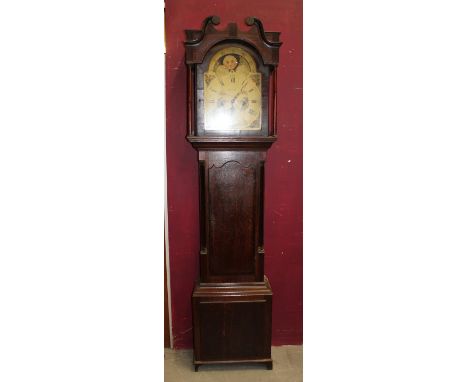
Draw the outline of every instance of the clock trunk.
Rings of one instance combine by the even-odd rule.
[[[202,283],[217,282],[243,282],[247,281],[258,282],[263,281],[263,198],[265,151],[224,150],[208,151],[200,150],[199,158],[201,250],[200,257],[200,275]]]

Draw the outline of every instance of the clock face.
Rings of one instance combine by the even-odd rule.
[[[206,130],[261,130],[262,101],[261,96],[261,74],[257,70],[257,66],[251,55],[243,49],[237,46],[222,49],[215,54],[209,62],[208,69],[204,74],[204,117]]]

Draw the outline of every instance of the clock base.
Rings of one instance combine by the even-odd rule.
[[[196,372],[198,371],[200,366],[204,365],[225,364],[223,365],[236,364],[263,364],[266,366],[267,370],[272,370],[273,368],[273,364],[272,359],[268,359],[266,360],[247,360],[225,361],[194,361],[194,368]]]
[[[271,330],[272,290],[267,278],[262,282],[230,283],[196,283],[192,296],[193,323],[194,333],[194,359],[195,371],[200,365],[207,364],[256,363],[264,363],[270,371],[272,369],[271,348]]]

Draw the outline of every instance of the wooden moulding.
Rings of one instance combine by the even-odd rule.
[[[192,297],[194,337],[194,356],[193,363],[197,372],[200,365],[215,364],[254,363],[264,364],[268,370],[272,370],[271,345],[272,298],[272,291],[266,276],[263,282],[206,284],[196,283]]]
[[[261,21],[254,17],[247,17],[245,23],[252,27],[247,31],[242,31],[238,29],[237,24],[230,22],[225,30],[217,30],[214,26],[220,24],[220,18],[217,16],[210,16],[205,19],[201,30],[186,30],[186,39],[185,43],[186,51],[186,62],[188,65],[195,64],[200,64],[203,60],[206,54],[213,46],[222,41],[229,40],[241,41],[255,47],[259,52],[265,65],[277,66],[279,59],[279,49],[282,44],[279,40],[280,32],[265,32]]]
[[[216,295],[221,293],[224,296],[249,295],[273,295],[271,287],[268,278],[264,276],[264,282],[248,282],[240,283],[242,282],[224,283],[206,283],[196,282],[193,293],[193,297],[204,297],[208,295]]]
[[[229,137],[207,136],[199,136],[189,135],[187,138],[194,148],[206,150],[215,149],[268,149],[277,140],[276,136],[258,137]]]

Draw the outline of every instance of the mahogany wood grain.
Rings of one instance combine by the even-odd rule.
[[[278,63],[280,42],[278,32],[265,32],[260,20],[250,17],[245,21],[251,28],[245,32],[238,29],[236,24],[230,23],[226,29],[221,31],[213,27],[219,23],[219,18],[212,16],[205,19],[202,31],[186,30],[186,63],[189,69],[188,83],[188,96],[189,114],[187,139],[198,152],[200,219],[200,280],[196,283],[192,296],[192,310],[194,341],[194,365],[197,372],[199,365],[213,363],[256,362],[264,363],[268,369],[272,369],[271,348],[272,318],[272,290],[264,271],[264,240],[263,235],[265,170],[266,152],[276,139],[276,85],[275,70]],[[262,128],[256,131],[235,131],[223,130],[221,125],[218,131],[204,131],[203,76],[212,55],[227,44],[237,46],[241,45],[252,54],[262,75]]]
[[[260,283],[237,283],[212,285],[196,283],[192,297],[194,335],[194,364],[197,371],[199,365],[218,363],[243,363],[247,362],[264,363],[270,371],[272,367],[271,350],[272,292],[267,277]]]
[[[265,151],[223,151],[219,150],[211,151],[199,150],[200,184],[200,240],[201,246],[200,273],[202,282],[222,282],[263,281],[263,203],[264,171]]]

